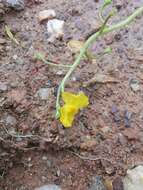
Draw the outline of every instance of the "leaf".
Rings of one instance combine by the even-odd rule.
[[[101,73],[97,74],[99,73],[95,74],[95,76],[88,81],[84,82],[83,86],[86,87],[92,84],[97,83],[103,83],[101,84],[110,83],[116,83],[120,82],[116,79],[114,77],[103,74],[99,74]]]
[[[76,54],[80,52],[81,48],[83,48],[85,42],[83,41],[74,40],[70,40],[67,45],[68,45],[68,46],[72,52]],[[83,58],[84,59],[89,58],[87,59],[93,60],[91,59],[95,59],[95,58],[92,54],[88,48]]]
[[[112,0],[104,0],[104,4],[108,5],[112,3]]]
[[[84,41],[72,40],[71,39],[68,43],[68,46],[71,50],[72,51],[75,53],[79,52],[82,47],[83,49],[84,43]]]
[[[10,28],[7,26],[5,26],[5,29],[6,33],[8,36],[15,44],[20,45],[20,44],[17,39],[16,39],[12,33]]]

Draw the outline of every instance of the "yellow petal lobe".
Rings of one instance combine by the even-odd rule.
[[[86,107],[89,103],[88,97],[82,92],[81,91],[78,95],[70,93],[71,92],[63,92],[62,94],[62,98],[65,103],[66,104],[73,105],[81,109],[82,108]]]
[[[87,106],[89,103],[88,97],[82,92],[78,94],[77,95],[69,92],[63,92],[62,94],[62,98],[65,104],[60,108],[60,120],[64,127],[69,128],[67,127],[71,127],[75,116],[78,112],[81,109]]]
[[[63,126],[67,128],[72,126],[72,123],[74,119],[75,114],[78,112],[78,108],[77,110],[76,107],[68,105],[63,105],[65,106],[61,107],[61,111],[60,115],[61,113],[60,120],[63,125]]]

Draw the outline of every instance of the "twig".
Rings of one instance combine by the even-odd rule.
[[[59,64],[56,62],[49,60],[42,60],[44,63],[49,65],[58,67],[71,68],[73,66],[71,65],[67,65]]]
[[[3,128],[7,134],[13,137],[18,138],[30,138],[34,136],[35,135],[24,135],[26,136],[22,135],[18,135],[20,134],[16,135],[11,133],[7,130],[5,126],[2,125]]]
[[[62,81],[60,85],[59,86],[57,94],[56,107],[56,117],[57,119],[60,115],[60,97],[61,91],[64,91],[65,84],[78,65],[79,65],[83,57],[90,45],[92,45],[97,39],[99,37],[116,30],[124,27],[131,23],[133,20],[134,19],[138,16],[143,12],[143,6],[139,8],[136,11],[126,19],[125,20],[118,23],[109,27],[104,27],[104,29],[102,29],[102,33],[100,30],[98,31],[90,37],[88,38],[83,47],[82,47],[80,52],[77,58],[74,63],[65,76]]]
[[[60,64],[54,61],[50,60],[46,60],[44,57],[44,55],[39,52],[35,54],[35,58],[39,60],[44,62],[44,63],[49,65],[59,67],[70,68],[73,66],[71,65],[66,65]]]
[[[79,154],[72,151],[68,151],[71,153],[80,158],[80,159],[93,161],[102,160],[108,161],[108,162],[112,163],[113,162],[108,159],[100,156],[101,157],[97,157],[92,155],[85,157],[87,156],[83,156]]]
[[[2,126],[6,133],[12,137],[17,138],[32,138],[33,137],[34,138],[35,137],[42,140],[47,142],[51,142],[53,140],[51,139],[47,139],[46,137],[42,137],[38,135],[19,135],[18,133],[18,135],[10,133],[3,124]]]

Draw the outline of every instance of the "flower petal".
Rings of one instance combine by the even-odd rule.
[[[88,97],[82,92],[81,92],[77,95],[73,94],[69,92],[63,92],[62,95],[63,101],[64,99],[65,104],[72,105],[78,108],[79,109],[80,109],[87,106],[89,103]]]
[[[71,127],[72,125],[72,123],[74,119],[75,114],[77,114],[80,109],[86,107],[89,103],[88,97],[83,93],[82,92],[76,95],[77,94],[73,94],[69,92],[63,92],[62,95],[63,100],[65,103],[60,109],[60,119],[61,123],[65,126],[63,127]]]
[[[78,93],[80,94],[76,96],[78,96],[77,101],[78,102],[76,102],[78,106],[80,109],[86,107],[89,103],[88,97],[83,93],[81,92],[82,93]]]
[[[60,113],[60,120],[61,122],[64,126],[65,127],[67,128],[72,126],[72,123],[74,119],[75,114],[79,111],[78,110],[75,106],[66,105],[66,103],[62,108],[61,106]]]

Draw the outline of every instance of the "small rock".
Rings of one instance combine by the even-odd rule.
[[[72,77],[71,81],[72,80],[74,83],[75,81],[76,83],[77,79],[76,77]]]
[[[90,186],[89,190],[106,190],[106,186],[105,188],[102,178],[100,176],[96,176],[97,177],[93,178],[93,181],[91,187]]]
[[[51,89],[49,88],[41,88],[41,90],[40,88],[36,94],[36,96],[37,96],[42,100],[48,100],[49,97],[51,93]]]
[[[125,127],[130,127],[131,125],[131,120],[130,122],[132,114],[132,113],[127,110],[125,110],[124,119]]]
[[[47,156],[43,156],[42,159],[43,161],[47,161],[48,157],[47,159]]]
[[[113,185],[111,180],[106,179],[104,183],[107,189],[108,190],[113,190]]]
[[[30,157],[28,157],[27,161],[30,162],[32,161],[32,158]]]
[[[133,91],[136,92],[140,90],[139,81],[134,79],[133,78],[130,82],[130,86]]]
[[[4,97],[0,97],[0,107],[3,107],[5,103],[5,98]]]
[[[110,133],[112,131],[111,127],[105,126],[106,127],[102,127],[101,130],[104,134]]]
[[[41,178],[43,183],[45,183],[47,179],[47,177],[43,176]]]
[[[140,165],[132,169],[127,170],[127,174],[123,181],[124,186],[124,190],[142,190],[143,188],[143,166]]]
[[[18,187],[17,186],[16,190],[27,190],[28,188],[24,185],[22,185]]]
[[[114,114],[118,112],[118,108],[117,107],[115,104],[113,104],[111,109],[111,113]]]
[[[128,138],[128,140],[135,140],[139,139],[139,129],[137,128],[128,128],[123,131],[124,136]]]
[[[26,94],[26,90],[22,89],[15,89],[7,93],[7,96],[10,101],[14,101],[18,103],[22,103],[20,102],[25,98]]]
[[[122,178],[120,177],[116,177],[112,183],[113,185],[113,190],[124,190]]]
[[[5,115],[3,119],[3,121],[6,126],[11,125],[9,126],[14,126],[18,123],[17,122],[16,118],[11,115]]]
[[[116,105],[114,104],[113,103],[111,110],[111,112],[113,116],[114,121],[118,123],[119,122],[121,121],[121,117],[118,109]]]
[[[121,117],[119,112],[118,112],[114,114],[114,121],[117,122],[117,123],[121,121]]]
[[[0,38],[0,44],[5,44],[6,42],[7,41],[3,38]]]
[[[63,75],[63,71],[61,70],[57,71],[56,74],[60,76]]]
[[[125,110],[125,118],[129,120],[131,119],[132,113],[127,110]]]
[[[16,60],[18,59],[18,55],[14,54],[16,55],[13,55],[13,59]]]
[[[45,185],[38,188],[35,188],[35,190],[62,190],[60,187],[54,184],[48,184],[50,185]]]
[[[106,168],[105,166],[105,172],[109,175],[111,175],[115,173],[115,168],[111,166],[107,166]]]
[[[122,133],[118,133],[117,136],[117,143],[118,141],[121,145],[125,145],[127,143],[127,139],[125,137]]]
[[[0,92],[4,92],[8,90],[8,87],[6,83],[4,82],[0,82]]]
[[[39,12],[38,18],[41,23],[42,21],[52,19],[56,17],[56,14],[54,10],[52,9],[48,9],[50,10],[44,10]]]
[[[63,20],[53,19],[51,20],[49,20],[47,24],[47,30],[49,38],[48,37],[48,42],[52,42],[50,43],[54,42],[55,39],[62,39],[64,35],[63,29],[64,25],[64,21]]]
[[[106,45],[111,45],[113,42],[113,36],[111,35],[105,38]]]
[[[59,177],[61,173],[60,169],[58,168],[56,172],[56,175]]]
[[[26,7],[25,6],[24,0],[3,0],[3,1],[5,5],[18,11],[22,10]]]
[[[33,165],[32,163],[28,163],[28,167],[30,168],[34,166]]]

